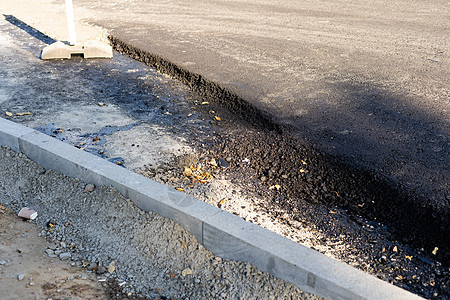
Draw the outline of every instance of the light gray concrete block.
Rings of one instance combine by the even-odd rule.
[[[7,146],[15,151],[19,151],[19,137],[30,133],[34,131],[33,129],[26,127],[0,117],[0,145]]]
[[[140,208],[146,211],[152,211],[162,216],[172,219],[185,228],[189,232],[195,236],[200,243],[203,243],[203,221],[221,212],[221,210],[196,199],[190,196],[158,183],[148,179],[144,178],[146,181],[142,184],[130,190],[129,198]]]
[[[205,220],[203,227],[203,245],[214,254],[224,258],[249,262],[261,269],[283,279],[293,283],[305,291],[331,299],[421,299],[420,297],[389,284],[354,268],[276,234],[254,224],[248,223],[236,216],[226,212],[222,212]]]

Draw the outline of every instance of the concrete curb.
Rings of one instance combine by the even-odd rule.
[[[21,152],[32,160],[48,169],[54,169],[68,176],[78,178],[85,182],[100,185],[111,185],[144,211],[151,211],[174,220],[195,236],[200,243],[219,257],[249,262],[260,269],[296,285],[305,292],[332,299],[421,299],[420,297],[326,256],[254,224],[248,223],[239,217],[219,209],[194,198],[151,180],[34,130],[7,120],[0,117],[0,145],[8,146],[17,152]]]

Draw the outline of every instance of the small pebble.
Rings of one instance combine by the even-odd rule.
[[[59,254],[59,258],[65,260],[65,259],[69,259],[71,257],[71,253],[70,252],[67,252]]]
[[[96,187],[92,184],[87,184],[85,187],[84,191],[87,192],[92,192],[95,188]]]
[[[17,277],[18,280],[21,281],[24,279],[25,275],[23,274],[19,274]]]

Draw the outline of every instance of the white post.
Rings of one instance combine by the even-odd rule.
[[[75,45],[76,41],[76,36],[74,19],[73,8],[72,4],[72,0],[65,0],[67,17],[68,27],[69,31],[70,45]]]

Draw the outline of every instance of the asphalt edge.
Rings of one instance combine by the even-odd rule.
[[[391,230],[398,238],[419,248],[424,247],[430,252],[436,245],[440,249],[437,259],[446,263],[450,260],[450,241],[442,238],[446,235],[450,222],[448,210],[445,214],[435,205],[427,200],[426,196],[420,194],[397,180],[393,179],[386,174],[380,173],[359,161],[345,162],[342,157],[327,154],[334,160],[336,164],[341,165],[345,168],[356,169],[364,174],[359,177],[360,184],[368,184],[373,188],[383,187],[383,191],[392,196],[388,201],[377,201],[374,206],[385,213],[375,216],[381,221],[390,226]],[[213,103],[213,102],[239,116],[246,122],[266,132],[275,132],[284,136],[288,136],[295,140],[300,139],[302,144],[310,146],[315,149],[321,149],[315,142],[295,134],[291,125],[281,122],[265,111],[260,109],[232,91],[215,82],[208,79],[200,74],[193,72],[157,54],[146,51],[135,46],[124,37],[118,37],[113,31],[109,33],[108,38],[114,50],[133,59],[143,63],[186,84],[191,90]],[[364,212],[363,216],[371,218],[370,212]],[[392,207],[398,207],[396,214],[392,212]],[[397,211],[404,212],[398,215]],[[367,179],[367,176],[374,179]]]
[[[231,112],[236,114],[242,117],[242,119],[260,128],[271,131],[282,132],[282,127],[273,118],[270,114],[261,110],[243,99],[236,94],[199,74],[191,72],[168,60],[158,55],[149,53],[134,46],[124,41],[112,34],[107,37],[114,50],[122,54],[130,57],[137,61],[142,62],[151,67],[180,81],[185,84],[193,91],[199,95],[207,99],[211,102],[217,103]]]
[[[169,187],[149,179],[32,129],[0,117],[0,145],[9,147],[16,152],[20,152],[47,169],[53,169],[71,177],[77,178],[87,183],[111,186],[115,188],[142,210],[154,212],[175,221],[196,237],[198,241],[217,256],[227,259],[249,262],[264,271],[298,286],[303,291],[331,299],[422,299],[420,297],[315,251],[256,225],[245,221],[239,217],[212,206]]]

